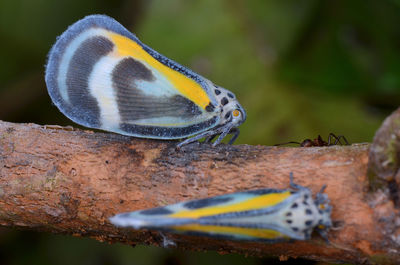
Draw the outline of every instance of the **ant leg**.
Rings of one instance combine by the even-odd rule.
[[[344,145],[343,144],[341,141],[341,138],[345,143],[345,145],[349,145],[349,144],[346,138],[342,135],[336,136],[335,134],[331,133],[330,133],[328,137],[328,143],[329,147],[331,145],[337,145],[339,143],[340,145]],[[331,141],[333,137],[335,140],[334,144],[331,144]]]
[[[345,145],[349,145],[349,143],[346,138],[342,135],[339,135],[338,137],[339,139],[339,143],[341,138],[345,143]]]
[[[331,146],[332,145],[331,142],[332,138],[334,138],[336,140],[334,144],[333,145],[336,145],[338,141],[336,135],[332,133],[330,133],[328,137],[328,146]]]

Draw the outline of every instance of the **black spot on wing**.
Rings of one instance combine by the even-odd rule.
[[[136,82],[144,81],[151,82],[155,79],[150,69],[149,69],[139,61],[138,61],[130,57],[128,58],[124,58],[114,69],[112,75],[113,84],[116,91],[119,111],[122,122],[131,122],[140,119],[155,118],[168,116],[173,117],[191,118],[200,115],[201,112],[198,106],[188,99],[179,95],[175,95],[171,97],[152,95],[147,95],[141,90],[136,87]]]
[[[224,96],[221,100],[221,104],[224,106],[229,103],[229,100],[225,97]]]
[[[233,94],[228,92],[227,94],[228,96],[229,97],[233,99],[234,97],[234,95]]]
[[[221,91],[217,89],[214,90],[214,91],[216,95],[222,94],[221,93]]]
[[[308,220],[306,221],[305,222],[306,227],[307,226],[311,226],[313,222],[312,220]]]
[[[209,198],[192,201],[188,202],[184,204],[184,207],[191,209],[196,209],[213,206],[223,203],[229,202],[229,201],[233,200],[233,197],[217,197],[213,198]]]
[[[198,106],[188,99],[184,97],[179,95],[174,95],[171,100],[171,104],[176,104],[177,106],[181,106],[181,109],[183,109],[183,115],[181,116],[189,116],[194,117],[202,114]]]
[[[118,81],[124,81],[128,79],[130,81],[140,80],[144,80],[149,81],[154,80],[154,77],[151,71],[144,65],[140,62],[130,57],[121,60],[115,68],[112,74],[113,74],[113,80]]]
[[[132,134],[141,135],[149,137],[166,138],[166,139],[175,138],[180,138],[188,136],[204,130],[205,128],[209,128],[217,122],[217,118],[216,116],[212,118],[203,122],[191,125],[184,127],[170,127],[148,126],[144,126],[126,123],[120,124],[120,129],[128,133]]]
[[[215,106],[210,102],[206,107],[205,110],[208,112],[213,112],[215,110]]]
[[[140,211],[140,214],[147,215],[165,215],[173,213],[172,211],[164,207],[158,207],[156,208],[145,210]]]
[[[99,127],[100,125],[99,115],[100,115],[98,104],[95,98],[91,96],[88,90],[88,80],[95,64],[105,55],[112,51],[114,44],[106,38],[101,36],[96,36],[84,41],[75,52],[71,59],[67,73],[66,81],[70,102],[74,109],[78,110],[80,111],[74,111],[73,115],[75,119],[94,127]]]
[[[285,190],[269,189],[260,189],[256,190],[252,190],[244,192],[242,192],[250,195],[263,195],[273,193],[281,193],[286,192]]]

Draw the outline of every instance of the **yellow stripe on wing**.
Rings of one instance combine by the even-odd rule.
[[[287,198],[291,195],[290,190],[282,193],[272,193],[258,196],[241,202],[228,205],[215,206],[211,207],[206,207],[196,210],[189,210],[181,211],[170,215],[167,217],[184,218],[196,218],[232,212],[236,212],[266,208],[277,204],[281,202]]]
[[[178,91],[187,98],[189,99],[202,108],[205,109],[208,104],[210,103],[210,99],[205,91],[198,83],[182,74],[166,66],[155,59],[150,55],[138,44],[132,40],[124,36],[115,33],[109,32],[108,34],[116,46],[117,47],[117,51],[120,56],[130,56],[137,59],[144,61],[152,67],[153,67],[168,78]]]
[[[240,227],[216,226],[207,226],[196,224],[189,225],[175,226],[172,228],[178,231],[187,231],[202,232],[210,234],[240,235],[258,238],[267,239],[276,239],[286,237],[285,235],[277,231],[269,229],[244,228]]]

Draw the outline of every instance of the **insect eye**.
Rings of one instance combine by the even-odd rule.
[[[234,117],[238,117],[240,115],[240,111],[236,109],[232,112],[232,114]]]

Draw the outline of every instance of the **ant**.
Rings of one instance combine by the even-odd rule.
[[[342,135],[336,136],[335,134],[331,133],[330,133],[328,137],[328,142],[324,141],[320,135],[318,135],[318,137],[313,140],[309,139],[306,139],[300,143],[300,142],[291,141],[289,142],[284,143],[276,144],[273,146],[278,146],[290,144],[299,144],[301,148],[302,147],[319,147],[326,146],[339,145],[337,144],[344,145],[349,145],[349,144],[346,138]],[[344,144],[340,141],[343,140]]]

